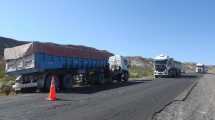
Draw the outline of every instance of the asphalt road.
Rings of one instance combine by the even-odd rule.
[[[100,86],[77,88],[69,93],[57,93],[59,100],[55,102],[46,101],[47,93],[42,93],[26,94],[8,97],[0,97],[0,120],[150,120],[154,112],[159,110],[181,93],[195,81],[199,77],[191,76],[185,76],[185,77],[173,79],[161,79],[152,81],[148,80],[131,81],[127,83],[107,85],[105,86]]]

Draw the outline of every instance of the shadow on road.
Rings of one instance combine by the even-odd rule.
[[[215,75],[215,73],[208,73],[206,74]]]
[[[69,90],[65,90],[57,91],[59,93],[71,93],[86,94],[91,94],[102,91],[114,89],[123,87],[135,85],[143,83],[145,83],[145,84],[153,80],[130,80],[126,82],[116,83],[114,83],[102,85],[84,85],[76,86]],[[37,90],[33,90],[29,89],[31,90],[24,90],[23,89],[22,94],[35,93],[35,91]],[[47,93],[50,91],[40,91],[38,92],[38,91],[36,93]]]
[[[87,94],[91,94],[102,91],[113,89],[124,87],[138,84],[142,83],[146,83],[150,81],[151,80],[134,80],[130,81],[122,83],[115,83],[104,85],[99,85],[87,86],[83,86],[75,87],[70,90],[65,90],[61,92],[63,93],[72,93]]]
[[[194,79],[198,79],[203,77],[205,74],[197,73],[189,73],[187,74],[182,76],[182,78]]]
[[[179,78],[189,78],[187,79],[199,78],[201,76],[199,75],[183,75]]]

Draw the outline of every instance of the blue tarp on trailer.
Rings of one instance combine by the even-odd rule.
[[[103,67],[109,63],[107,62],[109,61],[105,60],[87,59],[74,57],[69,57],[53,56],[42,53],[39,53],[35,54],[35,61],[36,69],[61,69],[65,68],[66,69],[90,69],[94,68]]]

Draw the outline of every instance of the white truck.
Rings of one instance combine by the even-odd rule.
[[[203,64],[198,63],[197,65],[196,63],[196,73],[206,73],[207,71],[207,67]]]
[[[168,57],[170,56],[162,55],[162,54],[160,55],[155,57],[154,60],[154,76],[155,78],[164,77],[177,77],[181,76],[181,74],[183,67],[181,62],[176,61],[172,58]]]
[[[119,55],[114,55],[106,51],[98,50],[93,48],[82,46],[66,45],[62,45],[51,43],[32,42],[27,44],[22,45],[11,48],[6,48],[4,52],[4,58],[6,62],[5,72],[12,75],[17,76],[15,84],[13,87],[17,92],[21,91],[48,91],[50,87],[52,75],[55,77],[55,84],[57,90],[67,90],[73,88],[77,84],[85,85],[86,84],[101,84],[110,83],[115,80],[120,81],[127,81],[129,76],[128,69],[129,66],[127,58],[123,57]]]
[[[114,55],[116,56],[112,56],[110,57],[108,63],[109,61],[109,67],[110,71],[112,71],[114,78],[112,79],[117,79],[118,81],[125,80],[123,81],[128,81],[129,75],[129,71],[128,73],[129,69],[129,64],[128,59],[124,57],[119,55]]]

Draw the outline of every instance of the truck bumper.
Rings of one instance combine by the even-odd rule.
[[[155,72],[154,74],[155,78],[160,77],[168,77],[169,76],[168,73],[164,72]]]
[[[26,83],[28,84],[14,83],[16,84],[12,86],[15,91],[20,91],[24,89],[38,88],[37,87],[37,83]]]

